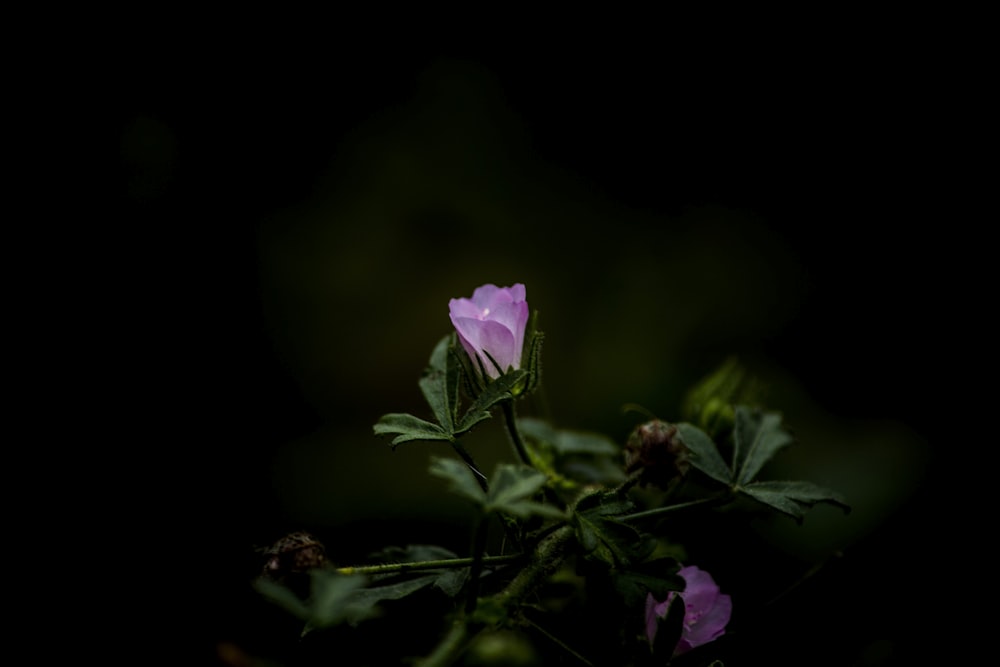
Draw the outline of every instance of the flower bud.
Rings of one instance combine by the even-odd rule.
[[[624,451],[625,457],[625,472],[630,474],[640,471],[640,483],[644,485],[650,484],[665,489],[669,483],[686,475],[690,467],[689,457],[690,451],[679,438],[677,426],[655,419],[635,427],[627,440]]]
[[[475,289],[471,298],[451,299],[449,303],[450,318],[455,328],[460,342],[472,361],[474,367],[494,379],[511,368],[519,369],[521,365],[525,334],[530,310],[525,299],[525,286],[519,283],[509,287],[498,287],[492,284],[486,284]]]

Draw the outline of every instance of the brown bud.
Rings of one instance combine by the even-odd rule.
[[[644,485],[649,484],[664,488],[673,480],[684,477],[690,468],[689,457],[690,452],[678,436],[678,430],[674,425],[655,419],[635,427],[627,440],[624,451],[626,472],[630,474],[640,471],[640,483]]]

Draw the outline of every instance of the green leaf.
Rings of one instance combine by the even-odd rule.
[[[369,560],[378,563],[401,563],[451,559],[459,557],[455,552],[444,547],[428,544],[411,544],[404,547],[396,546],[387,546],[369,555]]]
[[[443,430],[440,426],[406,413],[390,413],[382,416],[373,428],[375,435],[397,434],[390,443],[393,448],[404,442],[416,440],[441,441],[453,441],[452,436]]]
[[[497,404],[505,400],[513,400],[511,390],[526,377],[526,372],[522,369],[510,371],[488,383],[482,392],[468,409],[459,422],[452,435],[457,437],[467,432],[480,422],[490,418],[490,410]]]
[[[741,405],[735,408],[734,438],[733,480],[739,487],[751,482],[765,464],[779,451],[793,442],[792,436],[781,428],[781,415],[774,412],[766,412]]]
[[[547,478],[542,472],[526,466],[510,464],[498,464],[490,481],[489,502],[499,505],[523,499],[530,498],[544,487]]]
[[[578,501],[575,508],[577,512],[586,512],[598,516],[615,516],[629,513],[635,508],[635,504],[628,498],[613,492],[602,493],[598,492],[588,494]]]
[[[259,578],[254,582],[253,586],[264,598],[286,610],[302,620],[307,620],[310,615],[309,607],[288,587],[266,578]]]
[[[732,472],[723,459],[715,443],[706,433],[690,423],[680,423],[676,425],[682,442],[688,447],[692,454],[691,465],[713,479],[727,485],[732,482]]]
[[[470,572],[469,568],[462,568],[460,569],[446,569],[439,572],[434,582],[434,586],[440,590],[446,595],[453,598],[459,595],[469,578]]]
[[[734,356],[727,359],[711,373],[698,382],[686,395],[682,409],[683,418],[694,423],[713,437],[729,430],[733,424],[734,413],[733,406],[740,404],[755,404],[759,402],[764,392],[762,383]]]
[[[422,589],[434,585],[440,576],[436,573],[422,575],[413,579],[408,579],[381,586],[375,586],[359,590],[352,595],[351,601],[360,607],[374,608],[377,603],[386,600],[397,600],[408,596]]]
[[[488,497],[485,508],[488,512],[506,513],[525,518],[532,515],[538,515],[549,518],[561,519],[565,517],[565,513],[557,507],[531,500],[546,484],[548,477],[542,472],[524,465],[499,464],[490,480]]]
[[[846,511],[850,511],[850,507],[841,495],[818,485],[805,481],[763,481],[752,483],[741,487],[740,491],[755,500],[782,512],[801,522],[807,509],[818,503],[825,503],[837,505]]]
[[[304,601],[288,588],[271,580],[260,579],[255,582],[254,586],[264,597],[284,608],[305,622],[304,634],[314,629],[329,627],[345,622],[355,624],[374,615],[373,605],[356,597],[358,591],[362,591],[367,581],[364,577],[353,575],[344,575],[326,570],[317,569],[310,571],[311,583],[311,593],[309,599]]]
[[[669,592],[683,590],[686,582],[677,573],[681,566],[674,558],[660,558],[643,562],[624,570],[615,570],[612,574],[616,588],[623,597],[626,608],[644,608],[647,594],[651,594],[658,600],[663,601]]]
[[[578,540],[588,558],[599,560],[613,567],[626,567],[648,553],[649,549],[648,540],[634,528],[593,511],[576,513],[573,518]]]
[[[570,491],[578,489],[581,484],[595,484],[615,485],[621,482],[625,475],[621,463],[621,449],[612,439],[595,432],[555,429],[548,421],[536,418],[518,418],[517,427],[527,442],[531,464],[547,473],[554,487]]]
[[[375,615],[374,605],[358,599],[357,595],[362,592],[367,581],[364,577],[338,574],[330,571],[317,569],[311,571],[312,581],[312,595],[309,603],[310,611],[308,625],[315,628],[329,627],[344,622],[353,624]]]
[[[421,390],[443,430],[449,434],[453,431],[459,403],[460,369],[454,355],[450,354],[450,349],[454,345],[455,335],[449,334],[440,340],[431,355],[429,364],[419,382]]]
[[[538,443],[548,445],[559,455],[581,454],[599,456],[616,456],[620,454],[620,450],[613,440],[602,434],[590,432],[561,429],[557,430],[544,420],[536,418],[527,417],[518,419],[518,426],[524,436]]]
[[[489,483],[489,493],[484,492],[468,466],[454,459],[433,458],[429,473],[451,481],[451,490],[471,501],[485,513],[497,513],[525,517],[536,515],[548,518],[561,519],[566,518],[565,512],[553,506],[530,499],[547,483],[547,477],[544,473],[526,466],[499,463]]]
[[[375,562],[386,563],[403,563],[442,560],[458,558],[457,554],[453,551],[437,545],[421,544],[412,544],[404,547],[394,546],[387,547],[370,555],[370,559]],[[435,579],[432,584],[450,597],[457,596],[467,581],[469,574],[468,568],[442,568],[426,571],[435,573]],[[382,575],[386,578],[398,577],[396,574]]]
[[[460,495],[472,501],[478,506],[483,507],[486,503],[486,494],[480,486],[474,474],[466,464],[455,459],[432,457],[429,470],[431,474],[449,481],[451,490]]]

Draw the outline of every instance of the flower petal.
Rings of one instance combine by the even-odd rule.
[[[688,566],[681,569],[678,573],[686,582],[686,587],[682,594],[686,607],[690,609],[704,610],[711,607],[719,594],[719,588],[711,575],[696,566]]]
[[[487,350],[500,366],[501,371],[505,371],[511,366],[520,353],[519,349],[515,351],[515,341],[513,333],[503,325],[494,321],[452,316],[452,322],[464,347],[471,358],[479,356],[487,373],[491,377],[499,377],[500,373],[489,359],[483,352]]]
[[[689,628],[685,628],[684,637],[693,647],[708,643],[725,634],[725,628],[731,617],[732,607],[731,596],[723,594],[717,597],[712,607],[704,611],[703,615]]]

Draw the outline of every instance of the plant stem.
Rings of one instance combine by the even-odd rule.
[[[477,603],[479,590],[479,581],[482,573],[484,556],[488,531],[489,516],[485,516],[479,520],[474,529],[472,551],[472,561],[470,569],[469,582],[465,610],[466,614],[471,615],[474,611]]]
[[[550,633],[542,627],[530,619],[526,619],[528,625],[585,665],[589,667],[595,667],[592,663],[583,656],[569,646],[564,642]]]
[[[454,449],[464,461],[473,473],[477,481],[484,492],[489,493],[488,484],[486,476],[480,471],[474,460],[461,443],[456,440],[451,443]]]
[[[337,573],[346,575],[361,574],[369,574],[376,575],[381,574],[404,573],[424,570],[458,568],[472,565],[474,559],[470,557],[464,558],[433,560],[398,563],[391,563],[361,566],[352,566],[336,568]],[[524,558],[524,554],[514,554],[501,556],[483,556],[482,566],[515,562]]]
[[[575,533],[572,525],[564,525],[539,542],[530,561],[515,577],[504,590],[494,596],[494,600],[502,604],[510,613],[560,566],[566,555],[566,545]],[[474,635],[472,618],[467,614],[463,614],[453,622],[451,627],[430,655],[416,663],[416,667],[444,667],[453,663],[466,648],[468,640]]]
[[[453,663],[464,650],[466,641],[471,638],[471,630],[468,617],[462,616],[454,620],[448,632],[430,655],[415,663],[416,667],[444,667]]]
[[[557,529],[537,545],[532,559],[497,597],[509,609],[516,605],[522,599],[539,585],[558,568],[565,556],[565,547],[574,534],[574,527],[568,524]]]
[[[513,446],[517,458],[523,463],[533,467],[525,445],[516,424],[516,418],[513,400],[507,400],[502,403],[502,407],[505,419],[505,424]]]
[[[722,504],[726,502],[730,499],[730,495],[728,491],[714,496],[668,506],[651,509],[631,514],[622,515],[615,518],[620,521],[634,521],[662,515],[690,508],[715,504]]]

